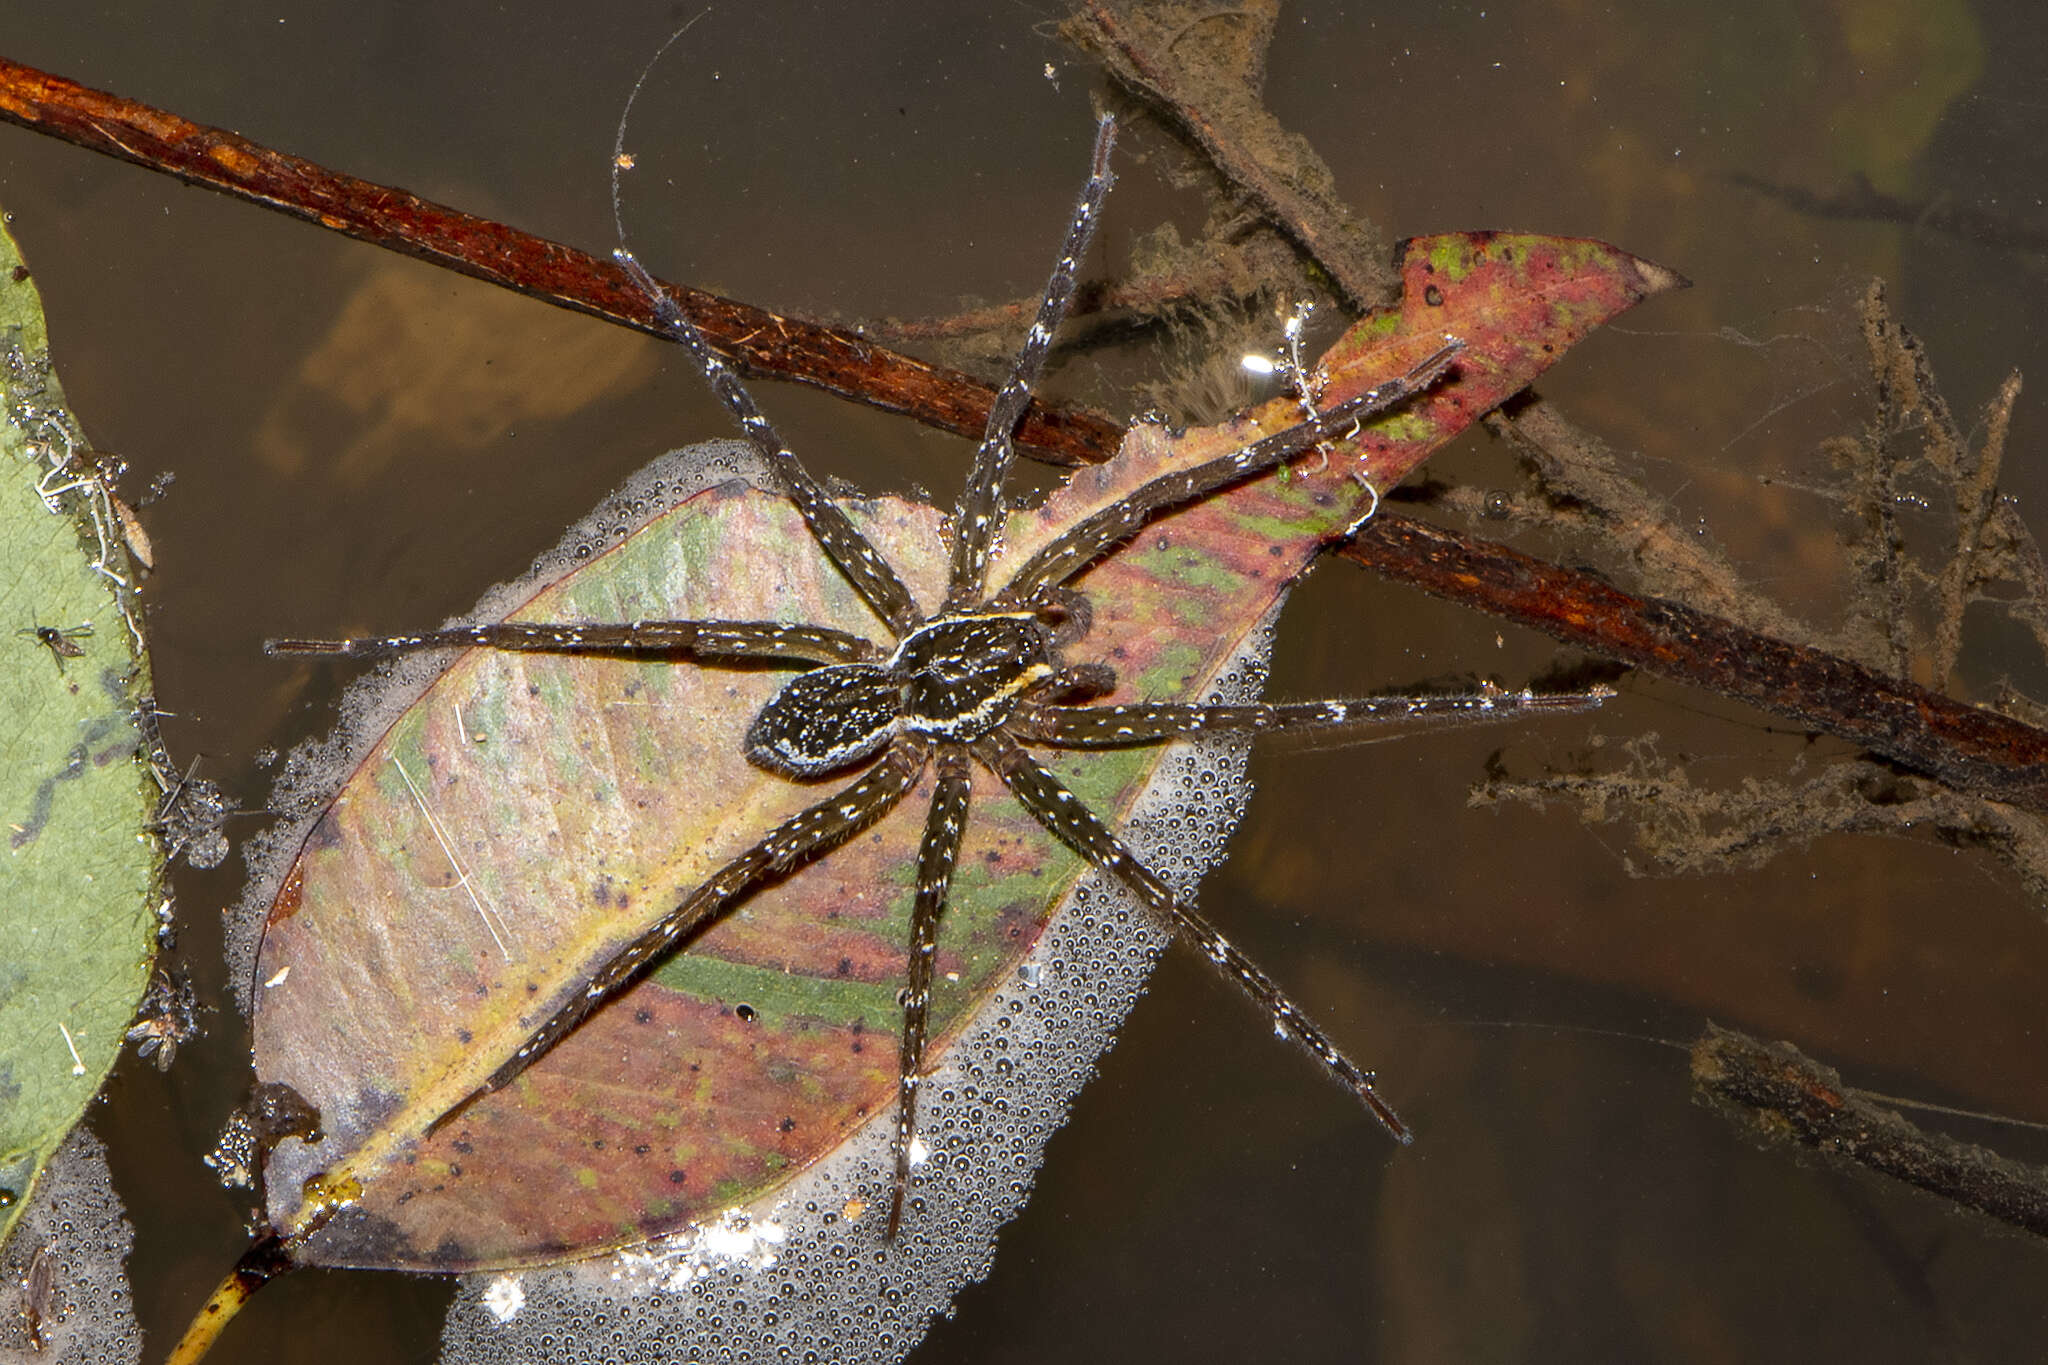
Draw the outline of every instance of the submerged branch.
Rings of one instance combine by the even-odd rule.
[[[1356,220],[1337,195],[1328,170],[1301,139],[1291,136],[1265,107],[1261,93],[1266,48],[1277,16],[1278,4],[1266,3],[1207,11],[1191,21],[1171,7],[1135,7],[1126,11],[1088,0],[1062,28],[1066,38],[1095,52],[1118,81],[1160,110],[1202,149],[1225,179],[1259,205],[1265,216],[1326,270],[1349,306],[1363,312],[1381,304],[1398,284],[1384,264],[1387,252],[1372,225]],[[1213,41],[1209,50],[1189,40],[1197,36]]]
[[[1851,1161],[2034,1234],[2048,1237],[2048,1172],[1921,1129],[1861,1091],[1848,1087],[1837,1072],[1812,1060],[1788,1044],[1767,1044],[1737,1032],[1712,1026],[1692,1047],[1692,1074],[1696,1095],[1768,1139],[1798,1143],[1836,1159]]]
[[[1864,174],[1856,173],[1827,193],[1740,172],[1731,176],[1733,183],[1779,201],[1798,212],[1822,218],[1899,223],[1918,230],[1936,231],[1992,247],[2048,255],[2048,227],[1941,196],[1905,198],[1880,191]]]

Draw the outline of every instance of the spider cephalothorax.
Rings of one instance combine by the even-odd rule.
[[[1035,611],[992,611],[943,615],[915,628],[885,661],[825,665],[798,675],[769,701],[746,732],[747,758],[764,769],[793,777],[823,776],[875,755],[899,730],[937,740],[977,740],[1005,721],[1021,699],[1057,670],[1053,632]]]
[[[624,949],[595,965],[578,989],[436,1125],[508,1084],[606,1002],[768,880],[826,854],[882,819],[930,772],[935,775],[917,859],[904,988],[890,1229],[903,1213],[940,924],[969,818],[971,770],[980,765],[1054,838],[1127,888],[1180,939],[1211,961],[1266,1011],[1277,1033],[1301,1043],[1403,1141],[1408,1132],[1376,1092],[1371,1073],[1356,1065],[1259,969],[1130,851],[1107,824],[1029,750],[1131,747],[1217,730],[1244,732],[1417,717],[1482,716],[1590,704],[1604,692],[1540,695],[1489,688],[1450,697],[1387,696],[1289,705],[1095,704],[1117,681],[1104,663],[1064,659],[1090,629],[1090,605],[1071,583],[1158,517],[1332,442],[1439,382],[1459,357],[1460,340],[1423,334],[1405,372],[1286,431],[1156,478],[1064,527],[991,584],[1013,436],[1074,291],[1076,273],[1111,183],[1112,121],[1102,120],[1091,171],[1038,311],[993,409],[948,532],[949,570],[937,610],[921,611],[901,576],[787,448],[734,375],[629,252],[617,257],[653,302],[667,331],[689,350],[815,541],[894,643],[831,627],[758,620],[661,620],[615,623],[513,621],[373,640],[276,642],[282,651],[363,654],[455,646],[565,654],[626,654],[705,667],[769,661],[803,668],[762,707],[745,732],[745,757],[759,769],[808,781],[866,765],[857,777],[769,830],[694,887]]]

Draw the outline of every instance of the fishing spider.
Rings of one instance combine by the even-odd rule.
[[[936,781],[919,848],[902,1013],[889,1231],[897,1230],[910,1178],[938,934],[969,813],[971,765],[982,764],[1049,833],[1122,885],[1265,1010],[1277,1031],[1304,1046],[1403,1143],[1410,1135],[1373,1083],[1267,975],[1128,849],[1112,830],[1028,750],[1146,746],[1200,733],[1267,731],[1419,717],[1485,716],[1588,705],[1604,693],[1537,694],[1488,688],[1462,695],[1376,697],[1279,705],[1091,704],[1116,686],[1107,664],[1065,659],[1088,632],[1090,603],[1070,582],[1156,518],[1345,435],[1435,384],[1451,368],[1463,344],[1452,337],[1408,372],[1285,431],[1190,469],[1160,477],[1065,530],[992,589],[986,581],[1006,507],[1003,492],[1017,427],[1076,288],[1076,276],[1110,189],[1114,120],[1101,119],[1090,172],[1034,321],[995,402],[951,523],[950,568],[943,602],[927,613],[892,567],[786,446],[737,377],[626,248],[614,254],[651,300],[662,327],[690,353],[814,538],[895,639],[889,648],[837,628],[753,620],[645,620],[623,623],[502,622],[380,638],[272,641],[274,653],[371,655],[459,646],[559,654],[651,656],[711,665],[768,662],[802,667],[755,716],[743,742],[754,766],[800,781],[862,768],[854,781],[781,823],[713,874],[591,977],[579,995],[544,1021],[489,1078],[434,1126],[511,1081],[660,959],[728,912],[758,884],[826,854],[882,818],[935,767]]]

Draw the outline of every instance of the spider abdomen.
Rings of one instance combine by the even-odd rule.
[[[900,710],[899,687],[885,665],[854,663],[821,666],[795,676],[762,708],[749,727],[744,741],[747,760],[764,769],[792,777],[822,776],[877,754],[894,733]]]

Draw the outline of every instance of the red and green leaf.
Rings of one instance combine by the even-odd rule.
[[[268,1162],[269,1216],[305,1263],[450,1270],[542,1263],[638,1242],[759,1198],[892,1106],[913,867],[929,787],[847,846],[758,892],[502,1090],[428,1131],[615,953],[770,827],[848,779],[799,786],[746,765],[739,739],[784,672],[479,651],[462,655],[372,747],[309,835],[270,912],[256,970],[255,1066],[261,1080],[288,1082],[321,1111],[321,1141],[284,1143]],[[1384,488],[1550,364],[1590,329],[1676,278],[1600,243],[1499,233],[1418,239],[1407,246],[1403,303],[1355,326],[1324,359],[1326,405],[1400,374],[1450,334],[1466,343],[1450,378],[1346,445],[1162,518],[1077,581],[1094,605],[1093,629],[1068,658],[1109,662],[1125,696],[1197,697],[1328,541],[1356,523],[1372,503],[1349,470]],[[888,637],[811,542],[793,509],[771,494],[735,483],[698,494],[508,613],[524,620],[783,619]],[[932,1030],[942,1049],[1012,972],[1079,876],[1078,864],[982,773],[941,940]],[[991,582],[1070,522],[1178,465],[1206,460],[1297,421],[1298,406],[1282,399],[1236,421],[1171,440],[1156,426],[1134,430],[1119,455],[1012,522]],[[938,603],[946,558],[941,515],[929,507],[885,499],[849,509],[928,609]],[[1097,811],[1116,823],[1146,784],[1160,750],[1064,756],[1053,766]],[[337,1194],[351,1202],[322,1223]]]

